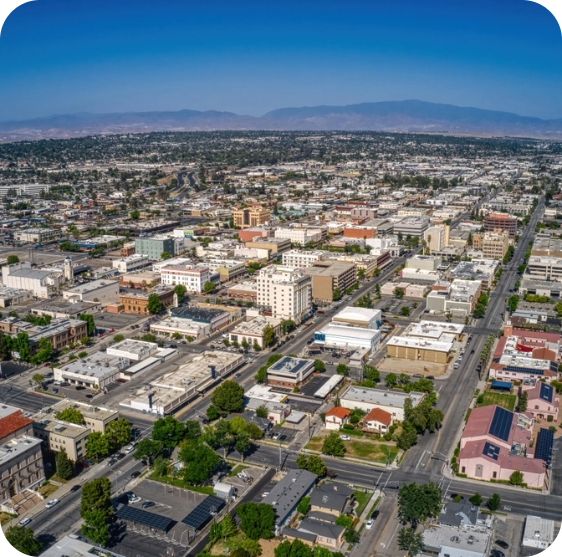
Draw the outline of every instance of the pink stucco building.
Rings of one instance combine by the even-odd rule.
[[[536,459],[529,448],[532,438],[533,418],[528,413],[518,414],[507,410],[499,406],[493,405],[473,409],[461,438],[459,460],[459,472],[465,474],[471,478],[486,480],[508,480],[513,472],[517,470],[523,473],[524,481],[529,487],[542,488],[545,482],[546,464],[542,459]]]
[[[531,414],[534,419],[548,419],[548,416],[552,416],[554,421],[558,421],[559,400],[556,396],[555,389],[546,383],[537,381],[533,384],[530,383],[521,385],[521,391],[527,392],[528,399],[527,406],[527,414]]]

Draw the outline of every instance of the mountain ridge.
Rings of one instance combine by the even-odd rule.
[[[232,112],[212,110],[202,111],[187,109],[175,111],[139,111],[100,113],[86,112],[54,115],[26,120],[13,120],[0,122],[0,141],[14,141],[26,139],[60,138],[102,134],[135,133],[154,131],[237,131],[260,130],[283,131],[370,131],[424,133],[441,133],[500,136],[508,135],[557,139],[562,137],[562,119],[545,119],[519,115],[515,113],[416,100],[357,103],[349,105],[325,105],[281,108],[270,111],[261,116],[240,115]]]

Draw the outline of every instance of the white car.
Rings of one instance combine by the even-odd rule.
[[[350,441],[351,439],[351,437],[346,435],[340,435],[340,438],[345,441]]]
[[[18,523],[18,526],[25,526],[31,522],[31,518],[27,517],[23,519]]]
[[[264,498],[268,495],[269,495],[270,492],[268,491],[264,491],[261,495],[262,498]]]
[[[135,497],[130,497],[129,500],[130,503],[136,503],[142,501],[142,498],[138,496],[133,496]]]
[[[129,454],[130,453],[133,451],[134,451],[134,447],[131,445],[124,447],[124,449],[125,453]]]
[[[58,499],[53,499],[47,503],[45,507],[46,509],[50,509],[56,505],[60,502]]]
[[[371,529],[374,523],[374,520],[372,518],[367,521],[365,526],[367,530],[368,529]]]

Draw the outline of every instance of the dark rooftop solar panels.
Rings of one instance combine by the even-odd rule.
[[[541,428],[537,437],[536,449],[535,454],[535,458],[544,460],[547,465],[551,465],[554,436],[554,432],[552,430]]]
[[[495,460],[498,460],[499,453],[501,448],[488,442],[486,442],[484,446],[483,453],[483,455],[487,456]]]
[[[553,387],[545,383],[540,383],[540,389],[539,398],[545,401],[552,403],[553,399],[553,395],[554,391]]]
[[[269,369],[273,371],[283,372],[287,373],[296,374],[302,369],[310,365],[312,361],[293,357],[285,356],[277,362],[272,365]]]
[[[489,432],[493,436],[506,441],[508,440],[511,427],[514,415],[513,413],[503,408],[498,406],[495,410]]]
[[[209,496],[204,500],[183,519],[182,523],[198,531],[203,526],[216,514],[222,509],[225,504],[223,499],[213,496]]]
[[[143,525],[161,531],[168,531],[175,521],[167,517],[161,516],[151,512],[125,505],[118,510],[116,514],[117,517],[127,521]]]

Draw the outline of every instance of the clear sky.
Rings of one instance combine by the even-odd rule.
[[[522,0],[100,0],[38,0],[19,7],[7,19],[0,38],[0,121],[77,112],[107,112],[192,109],[210,109],[257,115],[280,107],[413,99],[508,111],[546,118],[562,118],[562,39],[557,20],[542,6]]]

